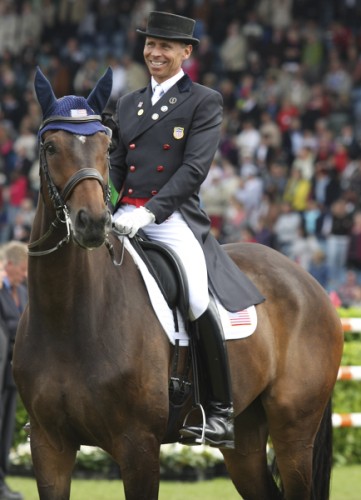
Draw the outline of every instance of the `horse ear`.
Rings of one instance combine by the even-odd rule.
[[[108,101],[111,94],[113,81],[113,73],[111,67],[108,68],[104,75],[100,79],[97,83],[95,87],[90,94],[87,99],[88,104],[93,110],[99,114],[101,114],[105,107]]]
[[[54,93],[50,83],[38,66],[37,68],[34,81],[34,86],[37,98],[41,107],[44,118],[51,113],[57,101]]]

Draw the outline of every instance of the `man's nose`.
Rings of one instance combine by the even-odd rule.
[[[152,56],[159,56],[161,55],[161,51],[159,47],[155,46],[153,46],[150,51]]]

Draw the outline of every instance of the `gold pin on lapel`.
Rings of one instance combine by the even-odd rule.
[[[139,109],[138,113],[136,113],[140,116],[144,113],[144,109]]]

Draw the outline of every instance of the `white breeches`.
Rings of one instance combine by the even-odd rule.
[[[152,223],[142,228],[147,237],[152,241],[162,242],[169,246],[179,257],[184,267],[188,282],[190,310],[189,312],[191,320],[194,320],[201,316],[208,306],[209,299],[207,269],[204,254],[200,245],[179,211],[175,211],[167,220],[160,224]],[[114,222],[123,212],[130,212],[136,208],[132,205],[122,205],[113,216]]]

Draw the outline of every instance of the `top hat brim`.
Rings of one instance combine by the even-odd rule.
[[[136,29],[137,33],[138,33],[144,36],[148,36],[153,38],[157,38],[170,40],[182,42],[196,46],[199,44],[199,39],[196,38],[178,35],[173,35],[168,33],[166,34],[156,31],[149,32],[151,31],[143,31],[139,29]]]

